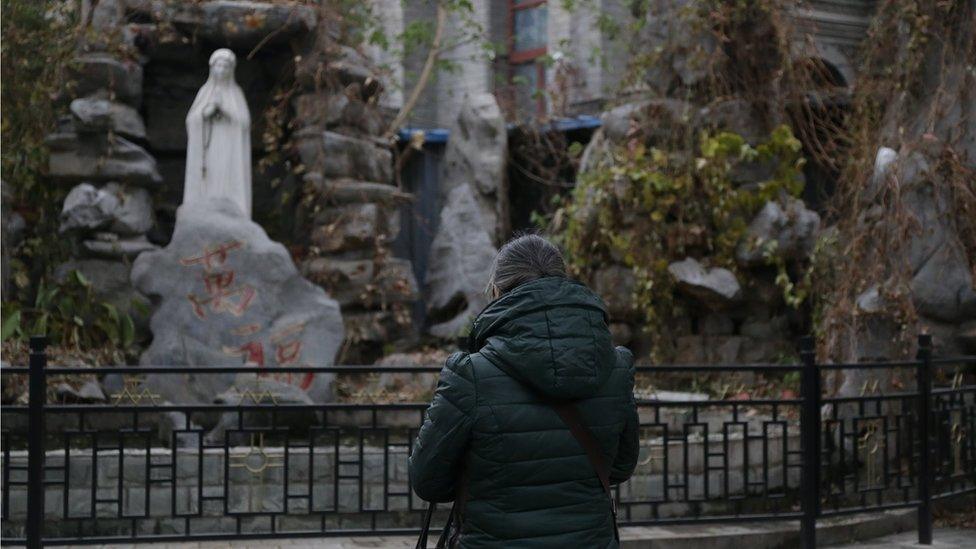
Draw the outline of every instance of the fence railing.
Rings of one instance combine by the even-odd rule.
[[[2,542],[38,547],[45,543],[95,543],[416,533],[426,505],[411,492],[406,461],[427,402],[303,404],[241,382],[234,374],[282,376],[295,375],[434,374],[440,367],[152,367],[82,368],[48,367],[43,337],[31,341],[30,367],[3,368],[5,384],[14,376],[28,376],[28,404],[2,406]],[[932,543],[932,501],[976,491],[976,385],[966,383],[963,371],[976,365],[976,357],[932,359],[930,337],[920,336],[916,360],[859,364],[817,364],[811,339],[802,340],[799,364],[699,366],[659,365],[637,367],[640,378],[676,374],[741,376],[747,384],[759,376],[799,379],[799,392],[768,398],[733,393],[699,399],[638,398],[641,444],[639,464],[631,480],[615,488],[622,525],[644,525],[734,521],[799,520],[803,547],[814,548],[818,518],[888,509],[917,508],[919,543]],[[158,395],[154,381],[185,375],[187,384],[206,376],[229,376],[227,385],[238,392],[234,402],[191,404]],[[58,376],[108,375],[120,376],[117,390],[100,404],[46,402]],[[823,396],[824,377],[855,370],[866,380],[856,396]],[[885,384],[872,381],[868,372],[884,372]]]

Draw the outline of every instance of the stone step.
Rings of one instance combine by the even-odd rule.
[[[401,190],[392,184],[371,182],[345,178],[324,178],[320,172],[311,172],[303,176],[307,192],[316,194],[321,205],[341,205],[353,203],[376,202],[386,205],[410,203],[414,196]]]
[[[392,152],[376,140],[354,137],[330,131],[320,131],[313,129],[304,129],[297,132],[294,138],[303,163],[309,170],[318,172],[328,178],[348,178],[379,182],[388,182],[393,180],[393,169]]]

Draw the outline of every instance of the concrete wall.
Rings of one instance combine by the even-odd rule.
[[[286,523],[296,530],[320,528],[318,512],[327,515],[330,528],[360,528],[377,512],[378,524],[416,526],[425,503],[409,492],[406,446],[346,445],[288,449],[287,483],[285,487],[285,451],[280,447],[230,447],[225,454],[224,448],[168,450],[163,448],[111,450],[71,449],[67,463],[63,449],[47,453],[48,480],[55,481],[45,492],[48,535],[71,534],[74,521],[64,519],[67,505],[67,516],[89,524],[97,515],[101,534],[124,531],[127,524],[119,523],[120,514],[138,518],[137,527],[142,534],[184,533],[184,520],[173,515],[192,515],[192,532],[225,532],[236,523],[224,513],[224,485],[228,486],[227,515],[285,512],[285,489],[290,495]],[[641,446],[640,463],[632,479],[620,487],[620,503],[671,500],[657,509],[661,516],[680,516],[691,512],[682,488],[672,488],[687,482],[688,499],[714,498],[704,512],[728,512],[723,496],[725,474],[712,470],[704,475],[706,440],[692,433],[686,446],[682,441],[670,440],[666,452],[661,438],[648,437]],[[762,480],[764,461],[769,471],[769,487],[774,493],[799,487],[799,468],[795,463],[783,470],[782,432],[771,432],[765,455],[761,439],[750,439],[747,453],[740,433],[729,434],[729,494],[742,494],[746,473],[751,484]],[[4,535],[16,535],[26,515],[25,473],[15,467],[26,466],[26,451],[12,451],[9,462],[11,481]],[[724,443],[721,435],[710,435],[707,444],[708,453],[723,452]],[[649,518],[650,507],[642,503],[633,507],[631,519]],[[798,433],[790,432],[786,442],[791,452],[799,449]],[[669,495],[664,494],[664,457],[668,462]],[[98,499],[111,501],[92,505],[93,490]],[[146,462],[152,464],[149,483],[146,477]],[[687,478],[682,466],[687,452]]]

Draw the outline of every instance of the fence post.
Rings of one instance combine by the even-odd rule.
[[[800,417],[802,461],[801,478],[801,537],[803,549],[814,549],[816,545],[816,522],[820,512],[821,419],[820,415],[821,397],[821,384],[820,373],[817,365],[813,337],[805,336],[800,341],[800,355],[802,363],[801,382],[801,412]]]
[[[920,452],[918,466],[918,496],[919,502],[917,519],[919,544],[931,545],[933,540],[931,501],[931,489],[932,473],[930,461],[931,453],[930,426],[932,422],[931,399],[931,371],[932,339],[930,334],[919,334],[917,357],[919,364],[916,371],[918,431],[920,440]]]
[[[45,507],[44,502],[44,487],[43,483],[45,454],[45,425],[44,408],[46,397],[45,369],[47,361],[46,350],[47,340],[46,336],[31,336],[30,341],[29,370],[28,437],[28,481],[27,504],[26,539],[27,548],[42,548],[42,533]]]

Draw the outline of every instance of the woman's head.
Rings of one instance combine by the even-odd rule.
[[[512,239],[502,246],[493,261],[486,290],[486,294],[493,299],[505,294],[521,284],[544,277],[566,277],[565,263],[561,254],[557,247],[543,237],[533,234],[527,234]]]
[[[232,78],[234,73],[234,69],[236,64],[236,58],[232,51],[226,48],[222,48],[215,51],[211,56],[209,62],[211,75],[222,81],[226,81]]]

